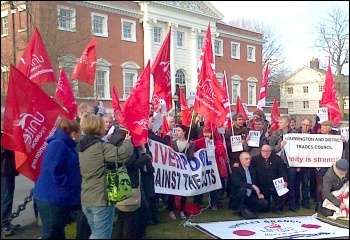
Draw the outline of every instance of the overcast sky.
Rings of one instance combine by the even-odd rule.
[[[315,41],[315,35],[313,35],[313,26],[318,20],[327,16],[333,5],[338,6],[349,11],[349,1],[273,1],[263,1],[259,2],[251,1],[210,1],[213,6],[225,16],[223,20],[227,23],[230,19],[237,18],[242,18],[255,20],[263,23],[272,28],[276,35],[281,37],[281,44],[285,47],[284,54],[286,58],[286,63],[290,66],[293,71],[298,69],[303,65],[309,66],[310,60],[314,57],[319,58],[321,63],[327,63],[326,54],[312,47]],[[348,69],[345,73],[343,69],[343,73],[348,74]],[[346,70],[350,67],[347,65]]]

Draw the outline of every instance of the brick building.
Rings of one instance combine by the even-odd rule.
[[[57,76],[60,68],[64,67],[69,77],[77,61],[93,36],[99,41],[96,48],[97,58],[97,72],[94,86],[74,80],[71,84],[78,103],[84,101],[93,102],[96,97],[104,102],[107,112],[111,112],[111,102],[110,89],[115,85],[121,102],[125,100],[148,60],[154,60],[170,27],[171,27],[171,76],[173,94],[179,86],[184,86],[185,95],[196,91],[198,80],[197,66],[208,24],[210,23],[217,76],[220,82],[223,78],[223,71],[226,70],[230,96],[233,106],[238,94],[243,103],[247,103],[250,111],[255,111],[262,75],[262,46],[264,42],[262,35],[257,33],[230,26],[221,21],[224,16],[207,1],[53,1],[1,1],[1,94],[3,107],[8,81],[8,73],[9,65],[18,62],[35,27],[39,29]],[[54,83],[47,83],[42,87],[48,94],[52,96],[56,87]]]

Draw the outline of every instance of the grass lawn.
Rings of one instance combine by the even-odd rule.
[[[160,202],[159,209],[159,219],[161,223],[155,226],[147,226],[147,238],[160,239],[212,239],[211,237],[205,234],[194,228],[190,227],[184,227],[184,222],[179,216],[177,212],[176,214],[178,218],[177,220],[171,220],[168,216],[168,211],[163,208],[163,204],[164,203]],[[219,211],[213,211],[210,209],[202,210],[201,214],[192,218],[192,222],[198,223],[201,222],[228,221],[237,220],[243,219],[236,213],[232,210],[228,209],[228,197],[222,200],[224,207],[217,210]],[[259,214],[259,218],[277,218],[285,216],[287,217],[300,216],[310,216],[315,213],[314,210],[315,204],[314,206],[313,201],[311,205],[312,209],[306,209],[302,208],[297,212],[290,212],[286,206],[282,216],[269,212],[270,213]],[[76,224],[72,223],[66,227],[66,238],[69,239],[75,238],[75,232]],[[349,221],[337,220],[332,222],[344,225],[349,227]],[[203,202],[207,205],[207,193],[203,198]],[[192,202],[194,197],[189,197],[187,200]],[[115,238],[115,234],[113,234],[112,238]],[[118,216],[116,213],[116,222]]]

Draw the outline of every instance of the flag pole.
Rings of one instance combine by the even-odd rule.
[[[232,136],[234,136],[234,132],[232,118],[232,114],[231,103],[230,104],[230,108],[229,106],[230,112],[230,116],[231,126]],[[224,76],[226,83],[226,93],[229,98],[228,87],[227,79],[226,75],[226,71],[224,69]],[[230,102],[232,101],[228,101]]]
[[[191,114],[191,120],[188,133],[187,142],[189,142],[190,135],[192,127],[193,118],[193,114],[194,112],[192,109]]]

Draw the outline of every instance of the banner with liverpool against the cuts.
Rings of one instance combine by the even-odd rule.
[[[208,156],[206,149],[201,149],[194,153],[194,159],[187,159],[186,154],[176,152],[170,147],[164,144],[149,139],[148,141],[149,147],[153,157],[152,164],[155,169],[154,178],[155,176],[155,192],[158,193],[185,196],[192,196],[212,191],[222,187],[219,174],[216,163],[215,156]]]

